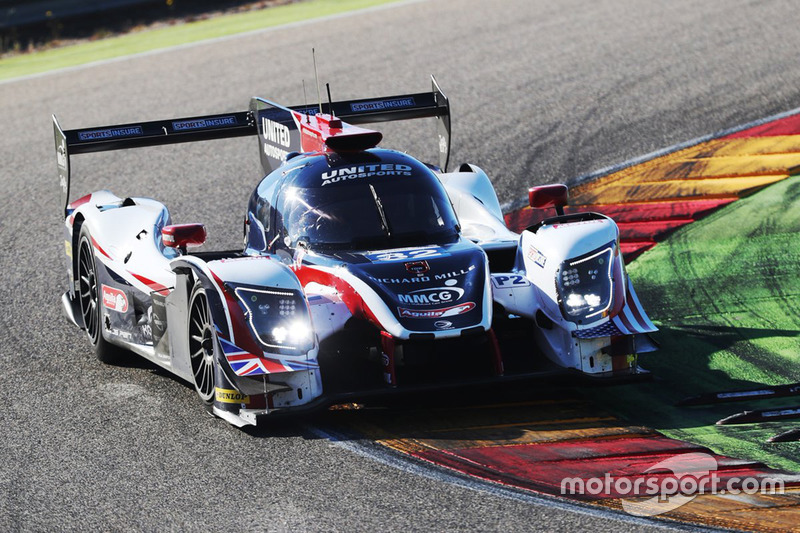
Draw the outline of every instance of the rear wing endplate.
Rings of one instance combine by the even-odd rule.
[[[71,186],[70,159],[71,155],[132,148],[163,145],[255,135],[259,135],[259,147],[265,172],[269,172],[283,162],[280,156],[299,150],[300,142],[295,123],[291,117],[292,111],[307,114],[316,114],[320,106],[298,106],[286,107],[258,98],[253,98],[249,111],[79,129],[63,130],[53,115],[55,145],[62,206],[67,217]],[[439,166],[445,172],[449,161],[451,131],[449,101],[432,76],[432,92],[336,102],[322,104],[323,112],[335,114],[339,118],[353,125],[431,117],[437,118],[437,132],[439,147]],[[268,115],[273,120],[290,128],[290,140],[280,139],[280,150],[274,149],[274,136],[265,133],[263,118]]]

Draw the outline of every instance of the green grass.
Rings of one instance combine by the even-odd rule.
[[[157,29],[131,33],[111,38],[14,56],[0,60],[0,80],[4,80],[143,52],[281,25],[302,20],[317,18],[392,2],[398,0],[310,0],[261,10],[220,16],[209,19]]]
[[[774,434],[800,426],[800,420],[731,426],[716,426],[715,421],[737,412],[767,407],[800,405],[800,397],[763,401],[738,402],[698,407],[675,407],[677,400],[699,393],[800,382],[800,176],[795,176],[732,204],[702,220],[686,226],[627,267],[645,308],[661,330],[654,336],[662,345],[658,352],[642,356],[640,363],[657,377],[653,382],[611,389],[592,390],[588,392],[633,422],[648,425],[671,437],[699,443],[725,455],[762,461],[772,466],[800,472],[800,446],[796,443],[767,444],[766,439]]]

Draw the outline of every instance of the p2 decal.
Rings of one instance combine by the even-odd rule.
[[[495,287],[500,288],[513,288],[529,286],[532,284],[525,276],[517,274],[507,274],[505,275],[492,275],[492,282]]]

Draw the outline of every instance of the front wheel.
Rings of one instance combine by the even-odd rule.
[[[217,343],[214,326],[211,317],[209,303],[205,290],[200,282],[196,282],[191,294],[189,308],[189,323],[188,327],[189,351],[195,389],[204,404],[209,406],[213,402],[215,390],[215,352]]]

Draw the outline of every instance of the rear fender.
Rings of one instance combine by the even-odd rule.
[[[483,209],[487,211],[496,218],[502,221],[503,217],[502,211],[495,191],[490,179],[482,169],[472,164],[465,163],[460,166],[458,171],[445,174],[440,174],[439,178],[445,186],[449,194],[457,190],[468,194],[477,200],[483,207]]]
[[[102,248],[104,256],[114,262],[125,262],[126,255],[135,249],[142,250],[142,244],[152,244],[152,248],[148,248],[147,252],[157,252],[168,257],[178,253],[171,250],[165,252],[160,237],[160,229],[171,222],[169,212],[163,204],[148,198],[129,198],[123,199],[106,190],[101,190],[89,194],[69,204],[64,222],[65,234],[65,250],[68,260],[70,279],[74,281],[74,274],[77,264],[77,252],[82,225],[87,226],[96,247]],[[74,282],[70,288],[74,297]],[[141,253],[137,252],[137,259]]]
[[[72,202],[67,206],[64,224],[64,245],[68,278],[69,282],[68,286],[70,298],[74,300],[76,289],[77,254],[81,229],[88,218],[88,226],[92,236],[96,239],[103,226],[96,221],[100,212],[96,206],[121,202],[121,198],[106,190],[101,190],[87,195]],[[78,320],[82,321],[79,315]]]
[[[127,291],[131,302],[134,295],[143,310],[149,307],[150,295],[155,287],[172,287],[173,277],[165,268],[170,256],[178,253],[171,250],[165,250],[160,240],[160,228],[170,223],[170,216],[165,206],[153,200],[142,198],[120,198],[108,191],[102,190],[87,195],[69,204],[64,222],[66,266],[68,281],[67,301],[71,316],[79,327],[84,327],[77,300],[77,269],[79,242],[82,229],[85,225],[93,241],[98,269],[104,283]],[[129,327],[119,323],[118,329],[130,330],[133,325]]]
[[[461,224],[463,236],[471,240],[482,244],[488,242],[515,242],[519,236],[506,228],[499,202],[491,182],[485,172],[476,166],[463,163],[457,172],[442,174],[437,175],[447,192]]]

